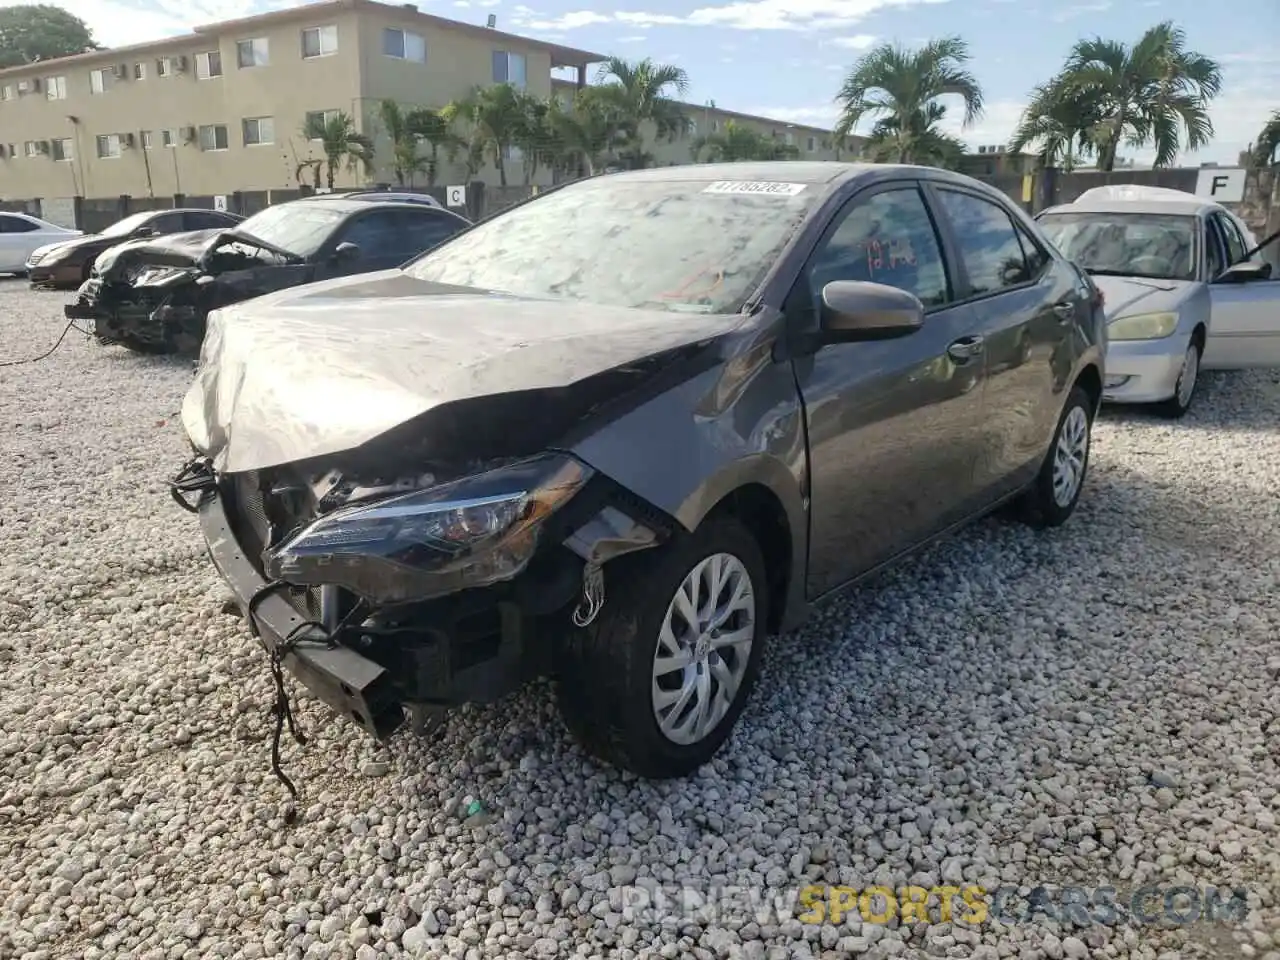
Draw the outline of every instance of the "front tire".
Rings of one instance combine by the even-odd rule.
[[[1034,526],[1045,528],[1058,526],[1066,522],[1076,508],[1087,474],[1091,444],[1091,431],[1095,406],[1088,393],[1078,385],[1072,388],[1056,428],[1051,445],[1035,481],[1022,497],[1022,517]]]
[[[1202,347],[1198,336],[1193,335],[1186,351],[1173,396],[1167,400],[1153,406],[1156,412],[1170,419],[1180,419],[1190,410],[1197,388],[1202,355]]]
[[[766,637],[769,599],[765,565],[758,542],[735,517],[710,517],[694,533],[667,546],[612,562],[605,570],[605,600],[599,617],[586,628],[573,630],[558,652],[557,700],[566,726],[589,753],[646,778],[663,779],[687,776],[712,759],[729,736],[757,680]]]

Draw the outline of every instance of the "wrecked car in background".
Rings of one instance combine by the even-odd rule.
[[[1103,379],[1103,314],[1092,289],[1008,197],[967,177],[922,167],[788,162],[669,167],[579,180],[502,212],[397,270],[313,284],[214,312],[181,419],[196,454],[171,481],[175,499],[198,514],[211,557],[269,656],[276,685],[276,737],[290,716],[285,670],[347,720],[382,738],[406,722],[421,730],[452,704],[497,699],[534,675],[554,675],[566,724],[593,753],[647,777],[685,776],[717,753],[751,694],[769,634],[798,625],[809,603],[1009,500],[1041,527],[1065,523],[1080,497]]]
[[[150,353],[196,352],[203,338],[208,312],[278,290],[320,280],[395,267],[471,225],[468,220],[444,209],[423,204],[310,198],[269,207],[232,228],[203,230],[128,242],[108,249],[96,260],[91,276],[80,288],[76,302],[64,307],[67,318],[93,321],[97,341]]]
[[[189,231],[232,228],[245,218],[233,213],[195,208],[185,209],[175,209],[139,212],[118,220],[99,233],[85,235],[60,243],[43,247],[33,252],[27,261],[27,275],[33,287],[76,288],[89,278],[96,258],[108,248],[132,240],[143,239]]]

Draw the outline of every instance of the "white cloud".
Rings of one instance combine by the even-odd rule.
[[[632,11],[605,13],[587,10],[570,12],[552,19],[533,19],[536,15],[524,8],[516,9],[525,18],[518,25],[531,29],[570,29],[609,22],[615,22],[640,27],[667,26],[707,26],[744,30],[818,30],[846,28],[857,24],[879,10],[950,2],[948,0],[736,0],[723,5],[697,8],[685,15]]]
[[[261,3],[254,0],[153,0],[145,5],[109,0],[57,0],[57,5],[83,20],[90,28],[97,43],[110,47],[140,44],[190,32],[193,27],[246,16],[293,5],[289,0],[267,0]],[[0,7],[19,5],[24,0],[0,0]]]
[[[847,49],[858,50],[865,50],[874,45],[878,38],[872,35],[862,34],[858,34],[853,36],[832,38],[829,42],[833,45]]]
[[[1108,0],[1096,0],[1096,2],[1083,3],[1060,9],[1052,14],[1051,19],[1056,22],[1063,22],[1091,14],[1103,13],[1111,9],[1112,3]]]
[[[615,42],[627,44],[644,42],[647,38],[645,34],[637,34],[618,37]]]

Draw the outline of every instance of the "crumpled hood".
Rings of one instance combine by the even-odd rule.
[[[165,265],[182,266],[193,266],[221,233],[227,232],[225,227],[167,234],[159,237],[124,241],[105,250],[94,263],[99,273],[105,273],[126,253],[130,259],[143,259]]]
[[[741,325],[746,317],[628,309],[565,301],[526,300],[419,281],[399,269],[321,282],[268,295],[210,313],[197,374],[181,408],[184,427],[195,448],[211,457],[218,472],[248,471],[351,450],[410,420],[447,403],[476,397],[568,386],[622,365],[722,335]]]
[[[1095,275],[1091,278],[1105,296],[1105,312],[1108,323],[1127,316],[1166,311],[1176,311],[1195,288],[1194,281],[1151,279]]]

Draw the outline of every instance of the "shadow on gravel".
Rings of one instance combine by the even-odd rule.
[[[1202,374],[1192,408],[1182,420],[1169,420],[1145,408],[1128,405],[1104,405],[1099,423],[1138,428],[1145,426],[1163,430],[1194,429],[1258,431],[1270,434],[1275,430],[1275,403],[1280,400],[1280,370],[1257,370],[1253,371],[1210,371]]]

